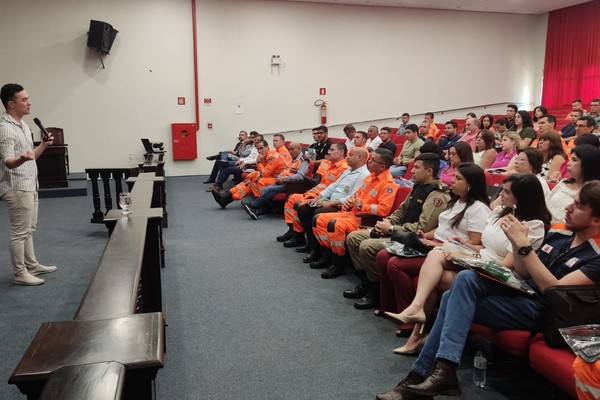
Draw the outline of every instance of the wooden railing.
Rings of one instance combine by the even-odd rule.
[[[155,176],[160,180],[140,179],[131,183],[132,208],[127,216],[117,209],[110,210],[104,219],[110,233],[108,242],[72,321],[49,322],[42,325],[8,381],[16,386],[30,399],[46,399],[87,398],[93,388],[100,390],[110,399],[154,399],[154,379],[164,360],[165,340],[160,270],[164,265],[162,234],[163,208],[151,208],[157,188],[165,178]]]

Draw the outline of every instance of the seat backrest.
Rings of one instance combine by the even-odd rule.
[[[399,207],[406,199],[411,192],[412,191],[412,187],[400,186],[398,189],[392,208],[392,212],[398,209]]]
[[[404,176],[404,179],[410,180],[412,178],[413,174],[414,160],[408,164],[406,172]]]

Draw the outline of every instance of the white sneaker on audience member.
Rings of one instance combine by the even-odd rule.
[[[57,266],[46,266],[39,264],[35,267],[30,269],[28,267],[28,271],[30,275],[36,276],[42,274],[49,273],[53,272],[57,270]]]
[[[28,272],[24,272],[18,275],[15,275],[14,282],[14,284],[32,286],[40,285],[46,282],[42,279],[38,278],[34,276]]]

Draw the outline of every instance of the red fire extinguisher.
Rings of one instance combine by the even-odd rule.
[[[316,101],[315,102],[315,106],[320,106],[321,124],[326,126],[327,122],[327,106],[325,101],[320,99]]]

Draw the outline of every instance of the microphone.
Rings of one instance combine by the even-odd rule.
[[[49,132],[48,132],[39,119],[37,117],[33,119],[33,122],[40,128],[44,141],[48,141],[50,136]]]

